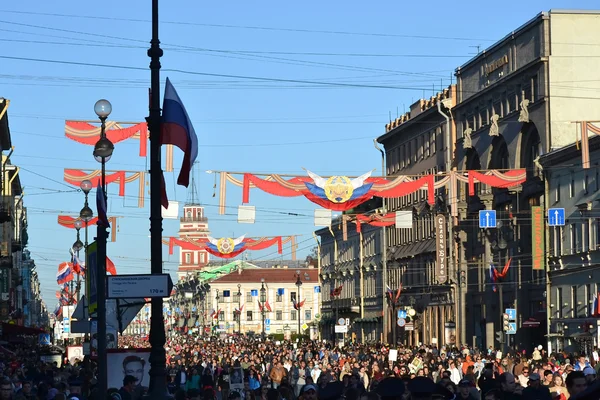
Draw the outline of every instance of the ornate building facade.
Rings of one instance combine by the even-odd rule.
[[[179,239],[183,240],[188,239],[197,240],[202,239],[206,239],[210,233],[208,227],[208,220],[204,213],[204,208],[198,204],[186,204],[183,208],[183,215],[180,219]],[[210,260],[210,255],[205,249],[191,250],[187,250],[180,247],[180,264],[178,268],[178,275],[179,279],[189,274],[193,274],[208,265]]]
[[[413,345],[419,343],[454,344],[455,336],[451,334],[456,324],[455,287],[452,240],[448,240],[448,228],[452,222],[449,216],[445,192],[441,188],[436,191],[436,205],[432,207],[427,202],[427,191],[419,191],[407,196],[387,200],[388,212],[407,211],[412,213],[412,228],[397,228],[393,226],[385,228],[388,247],[387,255],[388,287],[396,293],[401,288],[400,295],[386,311],[390,322],[389,332],[396,334],[395,341]],[[421,99],[410,106],[410,111],[386,126],[386,133],[376,140],[385,147],[387,175],[391,179],[401,175],[411,176],[432,175],[449,170],[454,148],[455,127],[450,112],[456,102],[456,86],[451,86],[429,99]],[[393,329],[398,320],[395,309],[413,308],[415,312],[410,320],[409,330],[404,327]],[[444,238],[443,258],[452,268],[439,268],[439,263],[436,259],[436,239]],[[440,232],[438,217],[443,219]]]

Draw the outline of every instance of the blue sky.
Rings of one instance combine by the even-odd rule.
[[[213,198],[213,177],[203,171],[214,170],[303,174],[303,166],[321,175],[362,173],[380,167],[380,154],[373,148],[372,139],[384,133],[384,125],[418,99],[448,85],[456,67],[536,15],[552,8],[593,9],[595,1],[509,1],[502,3],[471,1],[396,2],[310,1],[294,4],[271,1],[253,2],[204,2],[173,0],[161,2],[161,28],[163,79],[169,76],[184,101],[199,137],[200,150],[196,170],[197,185],[214,237],[299,235],[299,256],[304,257],[313,245],[313,204],[302,198],[281,198],[253,191],[250,199],[257,208],[257,222],[253,225],[237,225],[235,213],[242,197],[239,188],[228,187],[227,215],[217,215],[217,198]],[[145,54],[150,38],[150,1],[106,1],[98,3],[76,1],[44,2],[38,0],[0,6],[0,96],[12,100],[9,116],[15,150],[11,161],[22,167],[21,174],[29,216],[30,250],[38,265],[44,299],[53,307],[57,264],[68,259],[68,250],[75,239],[75,232],[57,225],[57,214],[77,215],[83,204],[83,196],[63,182],[63,168],[98,169],[90,148],[64,138],[64,119],[94,119],[93,104],[102,97],[113,102],[111,120],[142,121],[148,112],[149,60]],[[117,186],[109,186],[109,213],[120,217],[116,243],[110,243],[108,250],[120,273],[149,273],[148,208],[136,208],[138,184],[128,184],[125,197],[118,197]],[[114,170],[146,170],[146,160],[138,156],[138,140],[119,142],[107,168]],[[173,189],[177,171],[166,176],[170,200],[186,201],[186,188]],[[273,249],[249,254],[250,258],[290,259],[289,248],[280,256]],[[176,236],[177,221],[164,221],[164,236]],[[178,257],[168,256],[165,249],[165,271],[175,272]],[[181,153],[175,148],[175,168],[181,165]],[[293,212],[301,216],[279,216],[278,212]]]

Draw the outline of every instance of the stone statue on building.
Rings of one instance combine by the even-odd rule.
[[[472,142],[471,138],[472,130],[471,128],[467,126],[467,127],[463,133],[463,147],[464,149],[468,149],[472,148]]]
[[[523,99],[521,103],[520,104],[521,109],[520,110],[520,114],[518,120],[520,122],[526,123],[530,122],[528,107],[530,102],[528,99]]]
[[[498,114],[493,114],[491,117],[491,125],[489,131],[489,135],[492,136],[499,136],[499,128],[498,124],[499,116]]]

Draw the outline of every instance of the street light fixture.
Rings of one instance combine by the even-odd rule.
[[[262,327],[262,334],[263,342],[265,339],[265,311],[266,295],[265,280],[266,279],[262,278],[261,279],[260,299],[261,305]]]
[[[237,311],[238,317],[238,334],[242,335],[241,334],[241,290],[241,284],[239,284],[237,285],[238,289],[237,295],[238,299],[238,313]]]
[[[298,323],[298,338],[300,338],[301,334],[301,297],[300,295],[302,283],[300,270],[296,270],[296,275],[297,279],[295,284],[297,287],[297,294],[296,303]]]
[[[106,335],[106,267],[107,227],[99,219],[97,227],[97,260],[96,264],[97,270],[96,276],[97,314],[97,325],[98,383],[98,387],[99,393],[106,393],[107,389],[107,357],[106,350],[107,346]],[[94,148],[93,154],[96,160],[101,163],[101,185],[104,197],[104,205],[107,206],[106,175],[106,163],[112,155],[114,149],[114,145],[106,136],[106,120],[112,110],[112,106],[109,101],[103,99],[96,102],[93,109],[101,121],[100,138]],[[91,181],[89,186],[86,182],[86,187],[81,189],[85,192],[91,185]],[[86,206],[87,204],[87,192],[86,194]]]

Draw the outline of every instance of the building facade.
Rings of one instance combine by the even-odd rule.
[[[592,82],[591,86],[599,86],[600,72],[594,66],[594,55],[600,55],[600,48],[573,45],[573,38],[582,43],[597,43],[597,38],[587,32],[598,22],[599,14],[581,11],[551,11],[540,14],[456,70],[458,102],[453,111],[458,133],[456,157],[457,170],[502,170],[526,169],[527,181],[515,189],[493,189],[483,184],[476,184],[474,196],[469,196],[466,186],[459,187],[458,197],[460,213],[457,234],[459,243],[460,273],[465,277],[462,304],[471,305],[458,325],[460,339],[483,348],[499,345],[498,339],[509,340],[502,336],[502,315],[506,308],[517,308],[517,333],[510,338],[510,344],[527,349],[546,341],[544,324],[538,329],[525,329],[528,321],[546,321],[545,271],[542,264],[532,256],[534,232],[533,210],[545,210],[544,183],[538,162],[541,155],[573,143],[577,140],[575,121],[600,119],[600,100],[589,99],[588,89],[572,83],[573,79]],[[498,229],[479,229],[478,212],[483,209],[496,210]],[[496,286],[489,283],[489,267],[501,268],[511,260],[507,276]]]
[[[19,172],[19,167],[11,163],[12,145],[8,116],[9,100],[0,97],[0,150],[2,154],[1,176],[0,229],[0,321],[7,322],[17,326],[39,326],[44,322],[42,317],[43,305],[39,289],[39,281],[35,268],[35,264],[26,248],[28,244],[27,223],[27,210],[23,202],[23,192]]]
[[[349,319],[350,324],[347,338],[368,342],[381,341],[383,336],[383,296],[381,252],[382,240],[382,229],[365,224],[359,233],[345,215],[333,221],[331,228],[319,229],[316,233],[320,239],[320,262],[322,289],[322,306],[321,333],[324,339],[335,339],[335,327],[339,318]],[[333,294],[337,288],[339,293]]]
[[[455,336],[446,334],[455,327],[456,313],[452,275],[454,271],[438,268],[436,238],[448,236],[448,228],[451,224],[446,203],[447,194],[442,188],[436,191],[436,206],[430,206],[427,201],[427,192],[422,190],[406,196],[387,200],[388,212],[412,211],[412,228],[398,228],[394,226],[385,228],[388,247],[387,255],[388,287],[394,291],[402,289],[394,307],[388,307],[390,332],[395,332],[397,341],[413,345],[419,343],[455,344]],[[450,169],[454,147],[455,127],[449,111],[456,105],[456,86],[450,86],[429,99],[421,99],[410,106],[410,111],[386,126],[386,133],[376,140],[385,147],[387,176],[392,179],[401,175],[414,177],[426,175],[435,175]],[[398,318],[393,311],[406,308],[415,309],[414,315],[409,317],[411,330],[394,328]],[[452,255],[452,240],[445,239],[447,247],[441,250],[447,255]],[[443,218],[441,233],[436,223],[437,217]]]
[[[210,284],[210,307],[209,316],[213,311],[218,314],[213,323],[218,326],[217,331],[231,333],[240,331],[244,333],[253,332],[257,334],[262,333],[263,317],[259,303],[263,279],[266,299],[265,314],[265,334],[283,334],[287,332],[294,335],[298,333],[298,318],[300,318],[301,334],[308,334],[308,329],[303,329],[304,324],[308,326],[313,325],[320,318],[321,308],[321,289],[319,281],[318,270],[313,268],[294,269],[280,268],[243,268],[213,280]],[[303,307],[299,310],[294,309],[294,301],[304,302]],[[296,286],[299,274],[302,286]],[[241,320],[235,311],[241,308]]]
[[[548,250],[549,333],[551,351],[558,351],[562,349],[571,352],[582,351],[586,354],[590,354],[592,349],[599,347],[600,339],[598,300],[600,289],[600,135],[592,135],[589,140],[590,168],[583,169],[581,162],[581,149],[575,144],[570,145],[543,155],[540,159],[548,186],[549,208],[547,244]],[[560,209],[564,209],[564,220],[560,213]]]
[[[186,204],[183,208],[183,215],[180,219],[180,227],[178,235],[180,240],[190,239],[196,241],[200,239],[207,239],[209,233],[208,220],[204,213],[204,207],[198,204]],[[178,268],[178,278],[180,279],[188,274],[196,272],[207,266],[210,261],[210,255],[205,249],[196,249],[190,250],[179,247],[180,257],[180,264]]]

